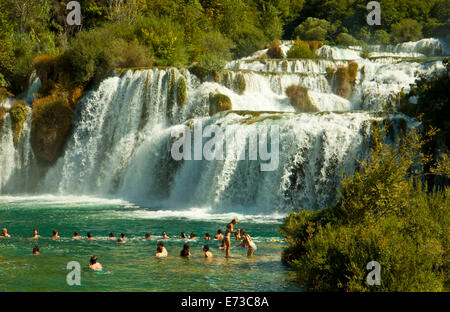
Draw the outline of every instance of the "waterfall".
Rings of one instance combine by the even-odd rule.
[[[321,59],[275,60],[258,58],[267,50],[258,51],[254,55],[228,63],[224,72],[214,81],[202,81],[186,69],[178,68],[129,70],[116,73],[106,78],[82,97],[74,113],[74,128],[61,156],[49,167],[36,162],[30,143],[31,113],[25,123],[17,145],[14,147],[9,99],[4,105],[6,112],[0,124],[0,194],[16,194],[20,193],[101,196],[122,199],[145,206],[183,210],[194,207],[206,207],[218,212],[238,211],[265,214],[302,207],[308,209],[323,208],[334,202],[343,174],[352,174],[357,166],[355,159],[363,159],[368,154],[372,120],[379,118],[374,113],[381,105],[402,90],[406,93],[419,75],[437,75],[444,69],[441,57],[423,59],[424,47],[431,47],[426,51],[436,54],[447,49],[442,41],[432,39],[422,42],[391,47],[370,46],[372,57],[361,58],[362,48],[322,46],[317,52]],[[272,171],[260,171],[263,160],[226,158],[217,160],[175,160],[170,152],[177,137],[172,134],[186,128],[193,138],[198,127],[201,134],[208,126],[215,126],[235,139],[230,142],[223,137],[217,141],[224,146],[239,149],[246,155],[250,155],[251,139],[260,137],[260,130],[276,126],[279,131],[278,165]],[[343,98],[333,92],[333,81],[328,73],[342,66],[348,66],[350,62],[358,63],[358,71],[349,98]],[[309,98],[319,113],[297,113],[284,92],[291,84],[307,87]],[[210,94],[225,94],[231,101],[233,110],[209,116]],[[405,116],[399,114],[391,117],[396,129],[415,126],[414,122]],[[24,97],[31,104],[40,84],[39,78],[31,77],[29,89]],[[281,45],[286,53],[294,42],[288,40]],[[184,87],[186,99],[179,99]],[[269,136],[266,142],[269,146],[273,142]]]

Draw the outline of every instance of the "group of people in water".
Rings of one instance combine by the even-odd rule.
[[[230,258],[231,242],[231,235],[234,235],[235,239],[241,243],[234,247],[242,247],[248,249],[247,256],[251,257],[257,249],[256,245],[248,233],[243,229],[233,229],[239,221],[235,217],[231,222],[227,224],[225,234],[223,234],[221,229],[218,230],[216,235],[212,239],[209,233],[205,233],[204,240],[218,240],[222,242],[218,248],[225,251],[226,258]],[[168,256],[168,252],[162,240],[157,243],[157,248],[155,256],[159,258],[164,258]],[[94,271],[102,271],[102,267],[98,260],[97,256],[93,256],[90,260],[89,264],[89,268]],[[189,243],[185,243],[180,253],[180,256],[187,258],[191,256]],[[213,255],[208,244],[203,246],[203,250],[205,258],[211,258]],[[185,232],[181,232],[179,239],[196,239],[195,233],[191,233],[188,238]],[[126,237],[125,233],[121,233],[117,240],[118,243],[126,243]],[[6,228],[3,228],[0,238],[7,238],[11,237]],[[51,239],[59,239],[60,237],[57,230],[53,229]],[[36,229],[34,229],[31,238],[39,238],[41,237]],[[33,251],[33,255],[39,255],[39,246],[34,246]],[[72,240],[80,239],[79,233],[75,230]],[[89,231],[86,236],[89,240],[95,239]],[[150,233],[145,233],[145,239],[148,240],[152,239]],[[162,232],[162,239],[168,239],[167,232]],[[116,238],[112,232],[109,235],[109,239],[115,240]]]

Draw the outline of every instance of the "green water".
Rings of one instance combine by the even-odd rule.
[[[205,261],[201,249],[204,244],[203,235],[208,232],[213,235],[219,228],[224,229],[232,214],[213,215],[196,210],[189,212],[167,212],[154,209],[139,207],[116,201],[88,200],[83,201],[78,198],[54,198],[0,197],[0,227],[7,227],[11,238],[0,240],[0,291],[302,291],[301,287],[294,282],[295,273],[281,264],[280,257],[284,243],[279,241],[282,237],[277,231],[280,220],[240,215],[237,228],[244,228],[254,239],[258,248],[253,258],[247,259],[245,249],[238,247],[231,250],[232,259],[225,259],[223,251],[218,249],[219,241],[208,242],[214,255],[213,259]],[[82,268],[80,286],[69,286],[65,280],[69,271],[66,267],[69,261],[78,261]],[[185,241],[176,238],[181,231],[197,233],[198,240],[186,240],[191,246],[192,257],[184,260],[178,256]],[[156,244],[165,230],[171,238],[164,241],[170,256],[166,259],[155,259]],[[105,274],[94,274],[86,268],[91,255],[97,255],[105,270]],[[124,231],[128,238],[126,244],[119,244],[115,241],[108,240],[107,235],[112,231],[117,236]],[[59,230],[60,240],[50,240],[51,232],[54,228]],[[29,239],[34,228],[39,229],[40,239]],[[84,239],[75,241],[70,238],[76,229]],[[37,256],[31,254],[34,245],[39,245],[41,254]],[[87,232],[94,234],[94,240],[88,241],[85,237]],[[153,238],[149,241],[142,239],[147,231]],[[239,244],[232,239],[232,246]]]

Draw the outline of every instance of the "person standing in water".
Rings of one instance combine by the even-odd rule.
[[[79,239],[80,238],[79,235],[78,231],[74,231],[74,235],[73,235],[72,239]]]
[[[185,232],[181,232],[180,235],[179,239],[186,239],[187,237]]]
[[[189,258],[191,255],[190,251],[190,247],[188,243],[185,243],[181,252],[180,251],[180,256],[185,258]]]
[[[38,231],[39,230],[35,229],[33,231],[33,236],[30,238],[36,239],[41,237],[42,236],[38,235]]]
[[[39,249],[39,248],[40,247],[36,246],[34,247],[33,248],[33,252],[32,250],[33,254],[34,255],[39,255],[40,254]]]
[[[53,235],[51,238],[52,239],[58,239],[61,237],[58,235],[58,231],[55,229],[52,231]]]
[[[87,235],[87,239],[92,240],[93,238],[92,234],[90,233],[92,232],[88,232]]]
[[[204,245],[203,250],[205,254],[205,258],[212,258],[213,256],[212,252],[208,249],[210,249],[208,245]]]
[[[242,231],[243,242],[240,245],[245,248],[248,247],[248,249],[247,256],[249,257],[253,256],[254,252],[257,250],[257,246],[256,245],[252,239],[249,234],[248,234],[244,231]]]
[[[11,235],[7,233],[7,228],[3,228],[2,231],[2,235],[0,237],[3,238],[10,238],[11,236]]]
[[[220,228],[217,232],[217,233],[214,237],[215,240],[223,240],[223,236],[222,231]]]
[[[211,240],[210,233],[206,233],[204,239],[205,240]]]
[[[231,222],[227,224],[227,228],[223,242],[224,247],[226,252],[226,258],[230,258],[231,243],[230,238],[232,233],[234,233],[237,231],[233,231],[233,226],[237,224],[238,220],[237,218],[234,218]]]
[[[195,234],[193,231],[190,235],[190,239],[196,239]]]
[[[162,234],[162,239],[167,239],[170,237],[168,237],[166,232],[164,231]]]
[[[168,252],[166,248],[164,247],[164,243],[163,241],[159,241],[157,244],[157,252],[159,247],[161,251],[160,253],[161,253],[160,257],[166,257],[168,256]]]
[[[151,238],[150,233],[147,232],[145,235],[145,240],[150,240]]]
[[[98,261],[98,260],[97,256],[93,255],[95,256],[91,257],[89,264],[89,269],[93,271],[101,271],[103,270],[102,266]]]

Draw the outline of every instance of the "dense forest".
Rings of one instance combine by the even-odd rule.
[[[367,26],[367,0],[338,0],[249,0],[80,0],[82,19],[81,26],[68,26],[66,20],[67,14],[66,1],[48,0],[5,0],[0,3],[0,86],[16,95],[23,91],[27,84],[27,80],[34,68],[33,60],[40,55],[52,55],[51,63],[57,61],[58,71],[70,74],[69,80],[78,85],[85,85],[104,74],[113,67],[157,66],[188,66],[195,63],[200,71],[219,70],[229,59],[245,56],[268,45],[276,39],[293,39],[312,40],[340,44],[386,44],[420,39],[424,37],[448,37],[450,9],[446,0],[421,1],[417,0],[381,1],[381,26]]]

